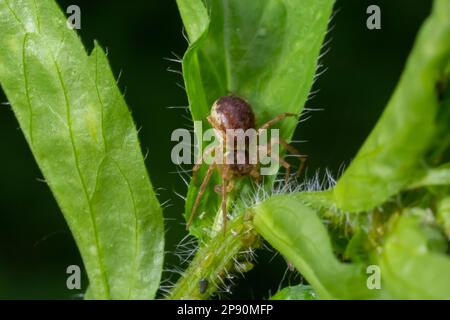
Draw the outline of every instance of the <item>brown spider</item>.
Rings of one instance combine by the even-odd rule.
[[[221,144],[227,146],[224,156],[228,160],[231,156],[232,161],[223,161],[223,164],[214,162],[210,164],[201,185],[193,206],[189,220],[187,224],[188,229],[192,223],[195,214],[208,183],[212,175],[214,168],[218,169],[222,179],[221,185],[214,188],[216,192],[221,193],[222,201],[223,230],[226,231],[227,211],[227,194],[234,188],[234,179],[246,176],[251,176],[258,182],[260,181],[259,160],[258,158],[256,165],[249,161],[248,146],[247,140],[244,150],[238,149],[233,142],[231,152],[227,143],[227,130],[243,130],[256,129],[258,136],[262,130],[270,128],[271,126],[287,117],[295,117],[296,115],[292,113],[282,113],[256,128],[255,117],[251,107],[245,100],[233,95],[229,95],[220,98],[212,105],[211,114],[206,118],[221,139]],[[287,181],[290,175],[291,165],[277,155],[272,154],[272,148],[274,144],[279,144],[293,154],[298,156],[301,162],[297,174],[298,177],[304,168],[306,157],[301,155],[298,150],[291,146],[283,139],[279,138],[276,142],[272,141],[266,146],[268,155],[286,169],[285,180]],[[195,179],[202,162],[207,154],[212,152],[212,149],[208,149],[203,152],[200,160],[193,168],[193,179]],[[239,159],[239,157],[246,159],[240,163],[233,161]]]

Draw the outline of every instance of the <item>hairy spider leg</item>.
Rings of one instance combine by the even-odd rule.
[[[279,141],[280,144],[284,147],[292,154],[297,155],[300,160],[300,164],[298,169],[296,173],[296,176],[299,177],[303,171],[306,164],[307,158],[307,156],[305,155],[301,155],[299,151],[294,147],[285,141],[284,139],[280,138]]]
[[[227,195],[233,188],[233,184],[230,184],[229,173],[227,168],[223,165],[221,190],[222,198],[223,232],[226,233],[227,215]],[[187,227],[191,225],[200,201],[206,189],[206,187],[211,177],[215,164],[211,164],[203,181],[196,199],[188,222]],[[277,155],[273,155],[271,150],[274,143],[272,142],[268,149],[269,155],[282,166],[286,169],[285,180],[287,182],[290,175],[291,165],[283,159],[282,159]],[[261,125],[257,130],[266,129],[272,126],[276,123],[290,116],[296,116],[296,114],[286,112],[281,114]],[[301,156],[297,149],[288,144],[285,140],[281,139],[278,143],[282,145],[293,154]],[[305,165],[306,157],[302,155],[301,160],[301,164],[297,172],[297,176],[300,175]],[[206,118],[213,128],[218,128],[219,126],[210,115]],[[254,178],[259,181],[260,177],[259,172],[253,169],[250,175]],[[193,169],[193,173],[195,176],[199,169],[201,164],[196,164]],[[226,137],[223,131],[217,130],[222,137],[222,142],[226,142]],[[206,155],[206,151],[211,151],[215,148],[211,148],[210,150],[205,150],[201,159]]]
[[[258,130],[265,129],[267,129],[272,126],[276,123],[288,117],[296,117],[297,115],[293,113],[290,113],[286,112],[278,115],[272,119],[266,122],[259,127]]]
[[[234,189],[234,184],[233,180],[231,180],[228,182],[227,189],[226,188],[228,194],[229,193]],[[217,184],[214,188],[214,190],[216,193],[221,194],[222,190],[222,184],[218,185]]]
[[[227,197],[228,191],[227,193],[229,178],[229,174],[227,166],[223,166],[222,175],[222,191],[221,189],[222,197],[222,201],[221,205],[222,209],[223,227],[223,231],[224,235],[226,233],[227,219]]]
[[[190,217],[187,224],[187,228],[188,230],[193,221],[195,214],[200,202],[201,198],[203,195],[206,189],[206,187],[212,175],[213,169],[215,168],[215,164],[211,164],[208,168],[206,175],[204,178],[200,188],[199,193],[198,193],[193,206]]]
[[[193,179],[195,182],[196,176],[197,178],[198,171],[203,163],[204,158],[208,155],[212,153],[216,149],[211,147],[212,148],[209,148],[205,149],[200,158],[194,166],[193,169]],[[213,128],[216,128],[218,125],[211,116],[208,116],[207,119],[210,124]],[[223,136],[222,132],[220,132],[221,135]]]
[[[278,143],[287,149],[291,153],[300,157],[300,164],[298,169],[295,176],[299,177],[303,171],[306,163],[307,156],[301,155],[299,151],[284,140],[284,139],[280,138]],[[280,114],[272,119],[261,125],[258,129],[258,135],[261,130],[267,129],[272,126],[276,123],[286,118],[287,117],[296,116],[296,114],[292,113],[285,112]],[[285,179],[287,182],[290,172],[290,168],[286,167],[287,162],[281,159],[280,159],[279,163],[287,170]],[[277,142],[271,142],[270,151],[272,146]],[[279,161],[274,158],[280,158],[277,156],[273,158],[277,161]]]
[[[224,233],[226,232],[227,214],[227,209],[226,203],[227,193],[231,191],[233,187],[233,184],[229,184],[229,180],[228,177],[229,173],[226,167],[222,166],[223,167],[222,174],[222,183],[221,187],[222,201],[223,227]],[[199,205],[201,199],[206,189],[206,187],[212,175],[215,164],[213,164],[208,167],[208,170],[200,188],[200,190],[197,196],[193,207],[191,213],[187,226],[187,229],[192,224],[195,213]],[[217,128],[218,125],[210,115],[206,118],[213,128]],[[202,163],[199,163],[194,166],[193,171],[193,175],[196,175]],[[222,138],[222,143],[226,141],[226,136],[220,130],[216,130],[221,134]],[[202,155],[202,160],[206,155],[208,150],[204,150],[206,151]],[[211,148],[209,152],[215,149]]]
[[[271,139],[271,141],[269,145],[267,147],[267,152],[270,157],[276,161],[282,166],[286,169],[285,177],[285,181],[286,183],[288,182],[291,170],[291,165],[286,161],[278,156],[279,155],[272,154],[272,146],[276,145],[274,144],[279,144],[279,142],[274,139]],[[260,146],[260,148],[262,147],[266,147],[264,146]]]
[[[207,148],[202,154],[200,158],[196,164],[194,166],[192,170],[193,170],[193,174],[192,178],[194,182],[196,182],[198,171],[203,163],[204,158],[208,155],[212,153],[214,150],[214,148]]]
[[[251,171],[250,174],[251,177],[258,183],[262,182],[261,181],[261,175],[259,170],[257,166],[254,166]]]
[[[223,225],[222,229],[224,234],[226,233],[227,221],[227,196],[234,186],[232,178],[232,173],[228,164],[222,164],[221,169],[222,167],[222,174],[221,193],[222,201],[221,205],[222,213]],[[227,145],[227,135],[220,131],[222,135],[222,142],[224,147],[228,146]],[[221,149],[224,150],[226,149]]]

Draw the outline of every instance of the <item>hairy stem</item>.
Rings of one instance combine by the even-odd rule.
[[[257,247],[259,243],[259,238],[253,228],[252,220],[253,216],[252,211],[248,210],[242,214],[237,215],[230,223],[225,233],[219,232],[198,250],[194,258],[185,272],[178,281],[172,291],[167,298],[175,300],[195,300],[206,299],[218,291],[222,290],[229,293],[229,285],[233,283],[233,279],[236,273],[242,274],[252,268],[251,260],[253,255],[253,249]]]

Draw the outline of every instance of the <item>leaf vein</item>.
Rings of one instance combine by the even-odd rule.
[[[108,298],[110,294],[109,284],[107,279],[103,257],[99,242],[98,231],[97,223],[96,223],[92,206],[91,200],[88,194],[86,183],[83,177],[81,172],[79,160],[79,156],[76,149],[71,120],[71,106],[66,86],[64,82],[60,68],[57,62],[52,55],[53,62],[55,66],[57,73],[58,79],[61,85],[66,105],[67,122],[70,140],[75,162],[75,165],[81,184],[85,199],[88,205],[89,213],[94,231],[95,245],[97,249],[98,255],[99,265],[99,269],[101,276],[106,292]]]

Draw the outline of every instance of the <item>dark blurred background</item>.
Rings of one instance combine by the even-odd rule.
[[[325,110],[313,113],[313,117],[298,128],[295,139],[309,141],[297,146],[309,156],[308,171],[329,168],[336,175],[341,166],[349,163],[380,115],[398,80],[419,28],[430,11],[431,1],[389,0],[381,1],[339,0],[335,7],[336,13],[328,39],[332,38],[331,49],[321,62],[329,69],[317,82],[314,89],[321,89],[315,98],[308,102],[307,107]],[[146,163],[154,186],[158,189],[160,202],[170,201],[171,206],[165,209],[167,245],[166,251],[173,251],[176,244],[187,234],[182,223],[183,202],[173,192],[184,194],[186,189],[170,159],[170,134],[174,129],[187,126],[189,122],[183,116],[184,112],[167,107],[187,105],[185,93],[177,84],[184,83],[180,75],[168,72],[168,68],[180,70],[180,65],[164,60],[175,55],[182,56],[187,44],[182,35],[182,25],[174,0],[130,1],[90,1],[58,0],[64,11],[71,4],[80,5],[82,13],[81,38],[90,51],[96,38],[108,50],[110,62],[116,75],[121,73],[120,84],[138,127],[144,153],[149,152]],[[66,223],[38,169],[9,106],[0,104],[0,298],[37,299],[75,299],[80,297],[81,292],[66,289],[66,267],[73,264],[82,265],[81,259]],[[263,298],[276,291],[286,270],[284,259],[266,250],[258,252],[258,264],[233,290],[229,298]],[[371,31],[366,28],[366,7],[371,4],[378,4],[382,11],[382,29]],[[169,253],[166,258],[166,269],[181,265],[178,258]],[[299,278],[287,273],[282,285],[299,282]],[[175,280],[177,275],[166,272],[163,276]],[[0,102],[7,101],[0,89]],[[82,284],[85,289],[87,282],[85,278]]]

